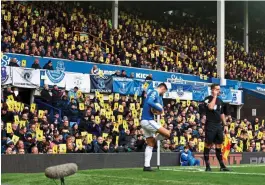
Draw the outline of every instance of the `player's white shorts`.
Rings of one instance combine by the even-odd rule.
[[[156,122],[157,121],[151,120],[142,120],[141,123],[141,125],[144,131],[144,134],[145,138],[151,137],[155,137],[155,135],[158,129],[161,128],[161,125]]]

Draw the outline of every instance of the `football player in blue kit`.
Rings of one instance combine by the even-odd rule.
[[[141,125],[144,131],[144,135],[146,139],[147,145],[145,151],[145,159],[143,171],[152,171],[151,166],[150,168],[150,163],[152,156],[153,147],[155,146],[157,140],[162,140],[170,137],[170,131],[161,126],[161,125],[154,120],[154,115],[159,115],[163,113],[163,102],[162,98],[164,93],[167,91],[167,87],[165,83],[160,83],[157,88],[148,93],[146,98],[144,102],[142,116],[141,121]],[[159,134],[156,136],[157,131]]]

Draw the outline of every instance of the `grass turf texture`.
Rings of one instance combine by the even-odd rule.
[[[161,167],[159,171],[151,172],[143,172],[142,169],[137,168],[131,169],[107,169],[78,171],[75,175],[65,178],[65,185],[126,185],[128,184],[133,185],[162,185],[166,184],[199,185],[238,185],[260,185],[265,183],[265,165],[243,166],[230,166],[229,168],[233,170],[232,172],[220,172],[218,168],[212,168],[213,172],[204,172],[204,167]],[[24,174],[2,174],[2,184],[9,185],[51,185],[60,184],[59,180],[54,181],[45,177],[44,173]]]

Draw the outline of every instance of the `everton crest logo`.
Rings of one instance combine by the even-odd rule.
[[[222,92],[221,90],[221,95],[222,99],[226,99],[227,96],[224,90]]]
[[[2,84],[6,82],[8,80],[9,76],[8,74],[7,76],[7,71],[6,67],[2,66],[4,67],[1,67],[1,80]]]
[[[128,83],[124,82],[121,82],[121,85],[119,91],[123,94],[125,94],[127,92],[126,85]]]
[[[176,91],[178,96],[180,97],[184,95],[184,93],[183,86],[177,86],[177,90]]]
[[[64,79],[65,75],[64,70],[65,70],[64,63],[62,61],[58,61],[57,64],[56,69],[55,71],[51,70],[46,70],[46,73],[49,79],[52,83],[59,83]]]
[[[104,79],[100,78],[98,80],[98,88],[100,89],[104,89],[105,87],[105,83]]]

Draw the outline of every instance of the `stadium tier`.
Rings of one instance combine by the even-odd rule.
[[[2,2],[1,50],[7,53],[17,53],[35,56],[42,56],[90,62],[128,66],[189,74],[196,75],[205,78],[217,77],[216,64],[217,51],[216,44],[216,30],[206,23],[202,24],[195,18],[178,18],[181,20],[175,21],[170,19],[154,20],[145,19],[138,11],[120,11],[118,29],[112,29],[111,11],[102,9],[91,6],[85,10],[76,4],[64,2]],[[225,78],[258,83],[265,83],[265,71],[264,42],[255,42],[251,45],[248,53],[244,51],[243,45],[232,39],[232,33],[227,36],[225,50]],[[263,34],[259,38],[264,38]]]
[[[1,169],[1,184],[12,185],[49,185],[61,181],[61,185],[71,184],[82,185],[128,184],[143,185],[175,184],[210,185],[251,185],[264,184],[265,141],[265,53],[264,2],[251,1],[237,2],[221,0],[205,2],[177,1],[144,1],[130,2],[122,0],[104,1],[11,1],[2,0],[1,5]]]

